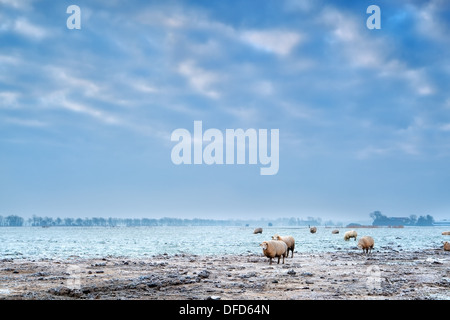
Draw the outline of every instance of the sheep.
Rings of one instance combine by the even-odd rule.
[[[352,230],[350,231],[345,232],[344,236],[344,240],[347,241],[351,238],[354,238],[355,242],[357,238],[357,232],[354,230]]]
[[[332,234],[339,234],[339,230],[336,229],[332,231]]]
[[[373,248],[374,246],[374,241],[372,237],[368,236],[363,236],[363,237],[359,239],[358,244],[357,246],[363,250],[363,253],[369,254]]]
[[[317,229],[316,227],[311,227],[310,230],[311,233],[316,233]]]
[[[264,241],[259,245],[262,247],[264,256],[268,257],[270,260],[270,266],[272,263],[272,259],[276,257],[278,257],[278,265],[280,262],[280,258],[283,257],[283,265],[285,262],[285,258],[287,254],[287,246],[285,242],[283,241],[274,240],[270,240],[268,241]]]
[[[441,233],[443,234],[441,235],[450,235],[450,231],[445,231]]]
[[[444,242],[444,246],[443,246],[445,251],[450,251],[450,243],[446,241]]]
[[[255,234],[262,233],[263,229],[261,228],[255,228],[253,232],[253,234]]]
[[[271,237],[274,240],[284,241],[286,243],[287,247],[287,258],[289,255],[289,249],[291,252],[291,258],[293,258],[293,254],[295,247],[295,239],[291,236],[281,236],[277,234]]]

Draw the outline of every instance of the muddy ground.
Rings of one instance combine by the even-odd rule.
[[[450,300],[450,253],[437,248],[436,250],[404,251],[391,250],[375,251],[367,257],[358,250],[319,253],[294,253],[294,257],[287,258],[285,264],[274,262],[271,266],[268,259],[261,254],[250,253],[241,255],[209,256],[199,256],[186,254],[170,255],[159,255],[143,259],[108,257],[93,259],[72,258],[65,260],[0,259],[0,299],[11,300],[17,299],[50,300],[74,299],[181,300],[203,300],[207,299],[222,300],[288,300],[292,299],[311,300],[331,300],[388,299]]]

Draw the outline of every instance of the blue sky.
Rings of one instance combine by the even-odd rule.
[[[224,218],[319,217],[336,221],[370,221],[369,213],[378,210],[389,216],[432,215],[437,219],[450,218],[450,3],[444,0],[418,1],[293,1],[219,0],[199,1],[66,1],[0,0],[0,215],[79,217],[141,217]],[[192,132],[194,120],[202,120],[204,129],[280,129],[280,167],[276,176],[259,175],[260,165],[173,165],[170,156],[175,143],[170,140],[171,132],[182,127]],[[367,7],[372,4],[381,7],[381,30],[370,30],[366,27]],[[73,3],[81,8],[81,30],[68,30],[66,8]]]

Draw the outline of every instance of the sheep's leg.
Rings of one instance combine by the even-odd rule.
[[[269,261],[271,262],[269,263],[271,266],[272,262],[272,259],[271,257]]]
[[[280,262],[280,256],[278,256],[278,260],[277,264],[281,263]]]

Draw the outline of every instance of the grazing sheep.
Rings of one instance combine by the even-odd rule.
[[[317,229],[316,227],[311,227],[310,230],[311,233],[316,233]]]
[[[374,246],[374,241],[372,237],[368,236],[363,236],[363,237],[359,239],[358,244],[357,246],[363,250],[363,253],[369,254],[373,248]]]
[[[291,236],[280,236],[277,234],[271,237],[274,240],[284,241],[286,243],[287,247],[287,253],[286,257],[290,256],[289,255],[289,249],[291,252],[291,257],[293,257],[293,253],[295,248],[295,239]]]
[[[283,241],[274,240],[270,240],[268,241],[264,241],[259,245],[263,248],[263,253],[266,257],[270,258],[270,263],[268,264],[272,264],[272,259],[276,257],[278,257],[278,265],[280,262],[280,258],[283,257],[283,265],[285,262],[285,258],[287,254],[287,246],[285,242]]]
[[[446,241],[444,243],[444,250],[446,251],[450,251],[450,243]]]
[[[441,233],[443,234],[441,235],[450,235],[450,231],[445,231]]]
[[[255,228],[253,232],[253,234],[255,234],[262,233],[263,229],[261,228]]]
[[[344,240],[347,241],[351,238],[354,238],[355,242],[357,238],[357,232],[354,230],[352,230],[350,231],[345,232],[344,236]]]
[[[336,229],[332,231],[332,234],[339,234],[339,230]]]

